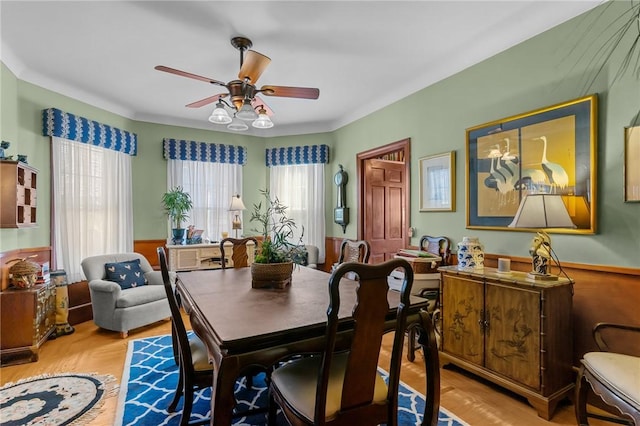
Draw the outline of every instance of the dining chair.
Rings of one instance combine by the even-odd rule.
[[[445,266],[449,265],[449,260],[451,252],[450,245],[451,247],[450,240],[446,237],[442,236],[434,237],[427,235],[421,237],[419,244],[420,250],[425,251],[440,256],[442,259],[440,266]]]
[[[335,269],[329,279],[329,306],[327,310],[326,345],[320,355],[295,359],[276,368],[272,373],[269,392],[270,400],[268,425],[275,425],[277,406],[281,409],[290,425],[376,425],[383,423],[392,426],[397,424],[397,403],[401,360],[407,317],[407,310],[414,273],[405,259],[393,259],[384,263],[373,265],[354,262],[343,263]],[[389,288],[387,278],[397,267],[404,270],[404,278],[400,292],[400,302],[397,308],[397,318],[388,381],[388,385],[377,368],[384,329],[384,324],[389,311],[387,296]],[[338,313],[340,308],[340,282],[350,271],[358,275],[359,284],[355,290],[357,296],[353,314],[355,324],[348,351],[337,350]]]
[[[621,423],[620,417],[612,418],[607,416],[588,414],[586,407],[589,387],[608,405],[616,408],[624,418],[632,421],[636,426],[640,426],[640,356],[611,352],[605,340],[604,333],[618,331],[626,334],[615,334],[617,339],[635,338],[640,330],[640,326],[609,323],[597,323],[593,330],[593,335],[599,351],[589,352],[584,354],[576,382],[575,397],[575,414],[578,425],[588,425],[588,416],[596,417],[617,423]],[[614,341],[612,333],[609,340]]]
[[[353,262],[366,263],[368,262],[371,250],[369,242],[365,240],[360,240],[354,241],[346,239],[341,242],[339,257],[337,265],[347,262]]]
[[[341,263],[352,262],[367,263],[368,262],[371,250],[369,242],[365,240],[356,240],[356,241],[344,239],[340,246],[338,261],[332,265],[332,271],[334,271]],[[354,279],[354,273],[349,273],[346,278]]]
[[[448,261],[450,257],[450,240],[446,237],[442,236],[434,237],[427,235],[421,237],[419,244],[420,250],[439,256],[443,260],[423,271],[420,272],[425,282],[437,282],[438,286],[434,287],[433,285],[427,286],[414,293],[429,300],[427,311],[431,316],[434,324],[436,334],[439,341],[440,333],[440,321],[439,298],[441,279],[440,273],[437,271],[437,267],[449,265]],[[412,363],[415,359],[415,352],[421,348],[417,343],[417,331],[416,327],[410,327],[408,331],[408,342],[407,359]]]
[[[227,269],[225,251],[225,243],[228,242],[232,243],[232,253],[231,257],[234,268],[249,267],[247,245],[250,241],[254,243],[254,250],[257,250],[258,242],[256,238],[251,237],[239,239],[229,237],[221,240],[219,244],[221,255],[221,264],[223,269]]]
[[[179,353],[179,378],[174,396],[167,409],[168,412],[174,412],[180,399],[184,395],[184,402],[180,422],[180,426],[209,423],[210,419],[199,421],[195,423],[189,423],[193,406],[194,392],[199,389],[213,386],[213,366],[209,363],[207,350],[203,342],[194,334],[189,336],[182,318],[178,301],[176,297],[176,291],[170,278],[164,248],[158,246],[157,253],[167,298],[171,310],[172,330],[177,342]]]

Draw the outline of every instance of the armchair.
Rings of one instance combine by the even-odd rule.
[[[121,338],[126,338],[130,330],[164,319],[172,317],[166,296],[161,271],[154,271],[146,258],[139,253],[122,253],[93,256],[86,258],[81,262],[82,269],[88,281],[92,306],[94,323],[99,327],[109,330],[120,332]],[[124,289],[116,282],[106,280],[107,276],[105,268],[106,263],[131,261],[136,259],[140,260],[140,267],[148,284],[130,288]],[[175,281],[175,273],[171,272],[172,278]]]
[[[640,425],[640,356],[610,352],[604,337],[605,330],[615,330],[624,332],[631,338],[637,339],[637,335],[640,331],[640,326],[608,323],[597,323],[592,333],[600,351],[586,353],[581,360],[582,364],[577,378],[575,394],[575,410],[576,420],[579,425],[588,425],[588,416],[586,407],[589,386],[605,403],[616,408],[625,419],[629,419],[636,425]],[[619,419],[605,418],[620,424]],[[604,416],[597,415],[592,417],[604,418]]]

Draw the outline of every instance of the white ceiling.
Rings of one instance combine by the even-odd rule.
[[[239,52],[230,45],[231,36],[242,35],[253,40],[253,49],[273,59],[257,84],[312,87],[320,88],[319,100],[263,97],[273,111],[274,128],[267,130],[250,129],[246,134],[274,136],[332,131],[536,35],[600,4],[604,0],[420,1],[29,1],[2,1],[0,5],[1,59],[18,78],[129,118],[136,120],[223,131],[226,127],[213,125],[207,121],[214,105],[194,109],[184,107],[190,103],[226,90],[222,87],[154,70],[159,64],[227,82],[236,78],[239,70]]]

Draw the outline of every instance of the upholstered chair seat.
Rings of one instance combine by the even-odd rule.
[[[589,424],[588,417],[592,416],[618,423],[632,422],[635,426],[640,426],[640,359],[635,348],[625,348],[623,342],[629,339],[636,341],[640,332],[640,326],[627,324],[605,323],[597,323],[593,330],[594,339],[599,350],[585,353],[581,361],[581,365],[576,382],[575,399],[575,410],[577,425],[584,426]],[[590,393],[589,389],[611,408],[606,410],[612,413],[618,412],[619,416],[613,417],[604,416],[600,414],[590,414],[587,409],[587,401]],[[613,350],[614,345],[617,350]]]
[[[316,398],[317,382],[321,365],[321,357],[316,356],[301,359],[293,363],[286,364],[272,372],[272,380],[275,379],[279,383],[283,398],[298,412],[303,414],[308,422],[313,423]],[[341,399],[348,356],[347,352],[334,357],[329,378],[325,413],[327,421],[333,419],[341,408]],[[373,403],[385,404],[387,396],[387,386],[382,376],[377,373],[373,399]]]
[[[583,365],[600,381],[613,391],[617,396],[640,411],[640,357],[623,354],[606,352],[591,352],[585,354],[582,361]]]

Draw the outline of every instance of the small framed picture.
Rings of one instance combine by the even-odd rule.
[[[455,151],[424,157],[419,159],[420,171],[420,211],[426,212],[431,211],[455,211]]]
[[[640,126],[625,127],[624,167],[624,202],[640,202]]]

